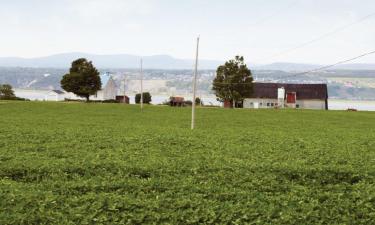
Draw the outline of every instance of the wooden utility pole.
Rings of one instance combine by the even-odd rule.
[[[140,64],[140,73],[141,79],[140,83],[141,87],[141,96],[140,100],[141,112],[143,109],[143,60],[141,57]]]
[[[126,74],[124,74],[124,81],[123,92],[123,96],[124,100],[123,98],[123,103],[126,104]]]
[[[198,69],[198,63],[199,49],[199,45],[200,37],[198,37],[197,40],[196,52],[195,67],[194,73],[193,86],[193,93],[192,108],[192,112],[191,127],[192,131],[195,127],[195,113],[196,101],[195,103],[196,97],[196,84]]]

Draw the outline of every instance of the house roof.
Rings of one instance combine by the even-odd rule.
[[[276,83],[254,83],[254,87],[253,92],[251,98],[262,98],[277,99],[278,92],[278,88],[284,87],[285,93],[292,92],[296,92],[297,99],[304,100],[312,99],[327,100],[328,96],[327,84],[298,84]]]
[[[52,90],[52,92],[54,92],[58,94],[63,94],[66,93],[60,90]]]
[[[110,75],[107,73],[100,75],[100,79],[102,84],[102,88],[104,88],[107,84],[110,79]]]

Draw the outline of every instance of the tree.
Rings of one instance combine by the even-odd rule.
[[[244,57],[240,56],[236,56],[235,59],[229,60],[225,64],[218,67],[217,70],[215,79],[213,81],[213,88],[212,88],[216,95],[218,101],[225,102],[229,101],[233,105],[239,101],[251,96],[253,89],[253,80],[252,73],[244,62]]]
[[[12,86],[8,84],[0,84],[0,98],[5,100],[8,99],[8,100],[12,99],[16,97],[13,90],[12,91]]]
[[[151,95],[149,92],[143,92],[143,103],[146,104],[150,104],[152,100],[152,96]],[[136,93],[135,100],[136,104],[140,104],[141,100],[141,95],[139,92],[137,95]]]
[[[68,92],[72,92],[78,96],[86,98],[86,100],[88,103],[90,95],[96,94],[101,88],[101,82],[98,70],[93,66],[92,62],[84,58],[80,58],[72,62],[72,64],[69,73],[64,75],[61,81],[61,86],[64,90]]]
[[[195,102],[196,105],[203,105],[203,101],[198,97],[196,97]]]

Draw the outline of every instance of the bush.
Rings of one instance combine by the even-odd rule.
[[[111,99],[107,100],[89,100],[89,103],[121,103],[117,100]],[[70,102],[87,102],[86,100],[78,99],[73,99],[65,98],[65,100],[63,101]]]
[[[187,106],[192,106],[192,101],[191,100],[187,100],[183,103]]]
[[[121,103],[117,100],[109,99],[111,100],[106,100],[100,102],[104,103]]]
[[[0,100],[6,100],[21,101],[30,101],[29,99],[21,98],[13,96],[13,97],[4,96],[0,96]]]
[[[150,93],[148,92],[143,92],[143,103],[148,104],[150,104],[152,100],[152,97]],[[135,102],[136,104],[140,104],[141,94],[139,93],[135,95]]]
[[[202,105],[203,107],[204,104],[202,100],[198,97],[196,97],[195,102],[196,105]]]

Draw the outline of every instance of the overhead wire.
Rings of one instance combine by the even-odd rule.
[[[328,65],[324,66],[314,69],[294,74],[281,77],[283,79],[297,76],[304,75],[311,73],[320,71],[331,68],[335,66],[353,61],[364,57],[370,55],[375,54],[375,50],[373,51],[367,52],[362,54],[348,59],[342,60],[333,64]],[[249,83],[239,83],[221,82],[213,82],[213,83],[221,85],[240,85],[238,84],[246,85]]]
[[[302,48],[311,44],[319,41],[325,38],[330,36],[347,29],[348,28],[358,24],[366,20],[371,18],[371,17],[375,16],[375,12],[370,14],[369,14],[349,24],[344,25],[334,29],[319,36],[318,36],[315,38],[300,44],[296,46],[282,51],[274,54],[267,57],[262,58],[257,61],[262,61],[267,59],[274,58],[274,57],[284,55]]]

